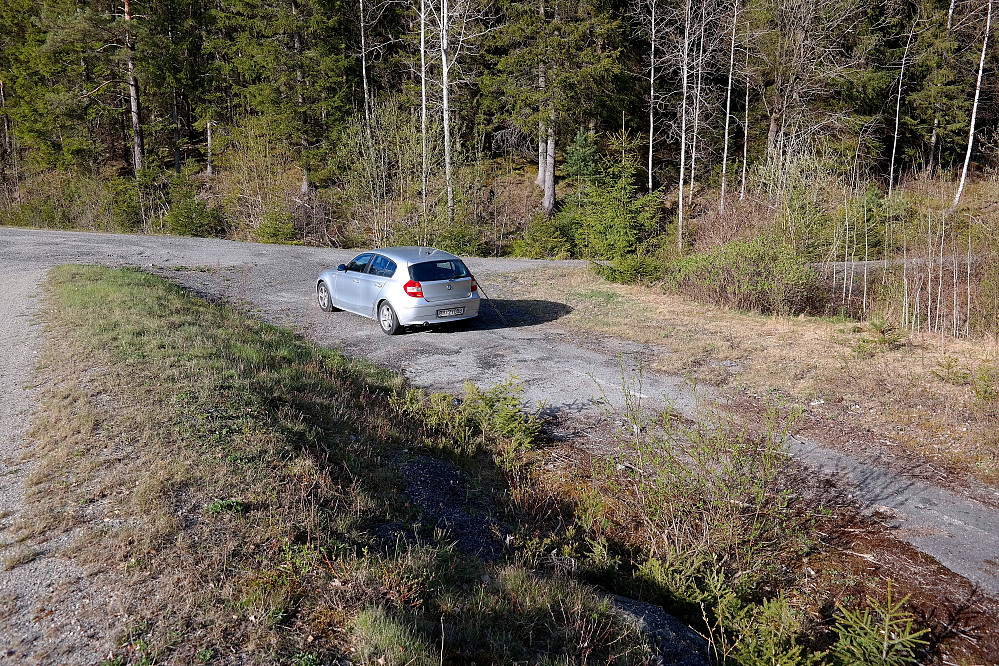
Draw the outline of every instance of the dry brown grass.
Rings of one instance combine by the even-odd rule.
[[[982,405],[967,383],[945,381],[938,376],[949,363],[971,371],[999,362],[999,343],[994,339],[970,340],[919,334],[904,339],[897,347],[878,343],[879,336],[869,323],[807,316],[789,317],[755,315],[697,303],[647,287],[606,282],[587,269],[551,270],[540,275],[508,274],[491,291],[504,293],[509,298],[541,299],[567,304],[573,312],[557,320],[562,327],[587,334],[583,339],[609,335],[647,344],[652,352],[651,370],[714,386],[741,399],[754,400],[774,393],[806,409],[805,433],[838,446],[875,439],[889,448],[948,468],[957,476],[969,475],[990,483],[999,481],[999,447],[995,405]]]
[[[31,561],[38,557],[41,552],[33,546],[22,544],[10,548],[3,556],[3,563],[2,570],[6,571]]]

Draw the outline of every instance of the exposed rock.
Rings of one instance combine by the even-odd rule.
[[[625,622],[634,626],[646,637],[653,652],[653,658],[649,663],[655,666],[709,666],[712,662],[709,657],[708,642],[687,626],[658,606],[615,595],[610,597],[610,601],[620,616]]]

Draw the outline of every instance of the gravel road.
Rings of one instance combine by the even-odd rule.
[[[586,439],[589,427],[607,416],[607,407],[624,407],[623,383],[642,397],[643,406],[661,408],[667,405],[693,416],[696,401],[680,379],[646,374],[638,384],[634,379],[648,351],[641,345],[611,338],[582,344],[555,323],[568,306],[557,303],[503,299],[502,275],[556,263],[527,260],[470,258],[467,262],[486,294],[494,298],[502,317],[487,302],[482,305],[480,318],[451,330],[420,330],[393,337],[382,335],[376,323],[345,312],[323,314],[314,303],[315,279],[321,269],[347,261],[355,253],[345,250],[263,245],[219,240],[0,229],[0,273],[3,296],[27,313],[34,307],[31,300],[48,267],[65,263],[149,266],[204,296],[244,303],[247,310],[271,322],[295,328],[317,342],[377,361],[405,373],[414,384],[457,391],[466,380],[487,387],[515,373],[524,384],[526,402],[543,401],[565,435]],[[891,514],[896,535],[995,596],[999,594],[999,516],[985,505],[908,477],[906,470],[872,467],[819,442],[796,440],[791,445],[796,458],[834,477],[872,511]],[[35,333],[7,336],[4,329],[2,392],[27,382]],[[17,440],[24,429],[31,394],[19,394],[0,411],[0,444]],[[0,510],[16,511],[21,494],[0,494]],[[3,479],[4,487],[23,483],[23,475]],[[1,586],[9,574],[0,573]]]

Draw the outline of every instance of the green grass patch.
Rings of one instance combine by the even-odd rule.
[[[591,289],[576,293],[578,297],[584,299],[591,300],[598,303],[608,305],[619,301],[623,298],[621,295],[611,291],[595,289]]]

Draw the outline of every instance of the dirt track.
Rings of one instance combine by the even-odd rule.
[[[479,319],[457,330],[420,330],[395,337],[383,336],[375,322],[346,313],[321,314],[313,301],[315,278],[321,269],[350,259],[351,251],[262,245],[214,240],[0,229],[0,276],[7,301],[26,314],[38,306],[32,301],[48,267],[65,263],[136,265],[160,272],[207,297],[246,303],[247,309],[272,322],[292,327],[320,343],[388,365],[405,373],[415,384],[457,391],[466,380],[487,387],[515,373],[523,383],[527,402],[544,401],[565,435],[585,437],[589,425],[607,417],[606,409],[624,406],[623,383],[649,407],[669,406],[693,416],[696,402],[680,379],[646,374],[636,383],[646,350],[637,344],[607,338],[581,345],[555,323],[566,306],[558,303],[506,299],[492,287],[494,276],[552,263],[507,259],[468,259],[468,264],[501,313],[484,302]],[[999,595],[999,516],[985,505],[912,478],[905,469],[873,468],[822,443],[798,441],[791,444],[796,457],[836,478],[839,484],[872,511],[890,518],[898,537],[929,554],[991,595]],[[0,416],[0,443],[10,461],[26,427],[31,394],[13,391],[27,383],[36,331],[22,328],[4,335],[2,393],[22,397],[5,400]],[[0,512],[15,511],[23,496],[24,473],[3,476]],[[0,588],[7,594],[13,572],[0,572]],[[2,635],[5,644],[15,637]]]

